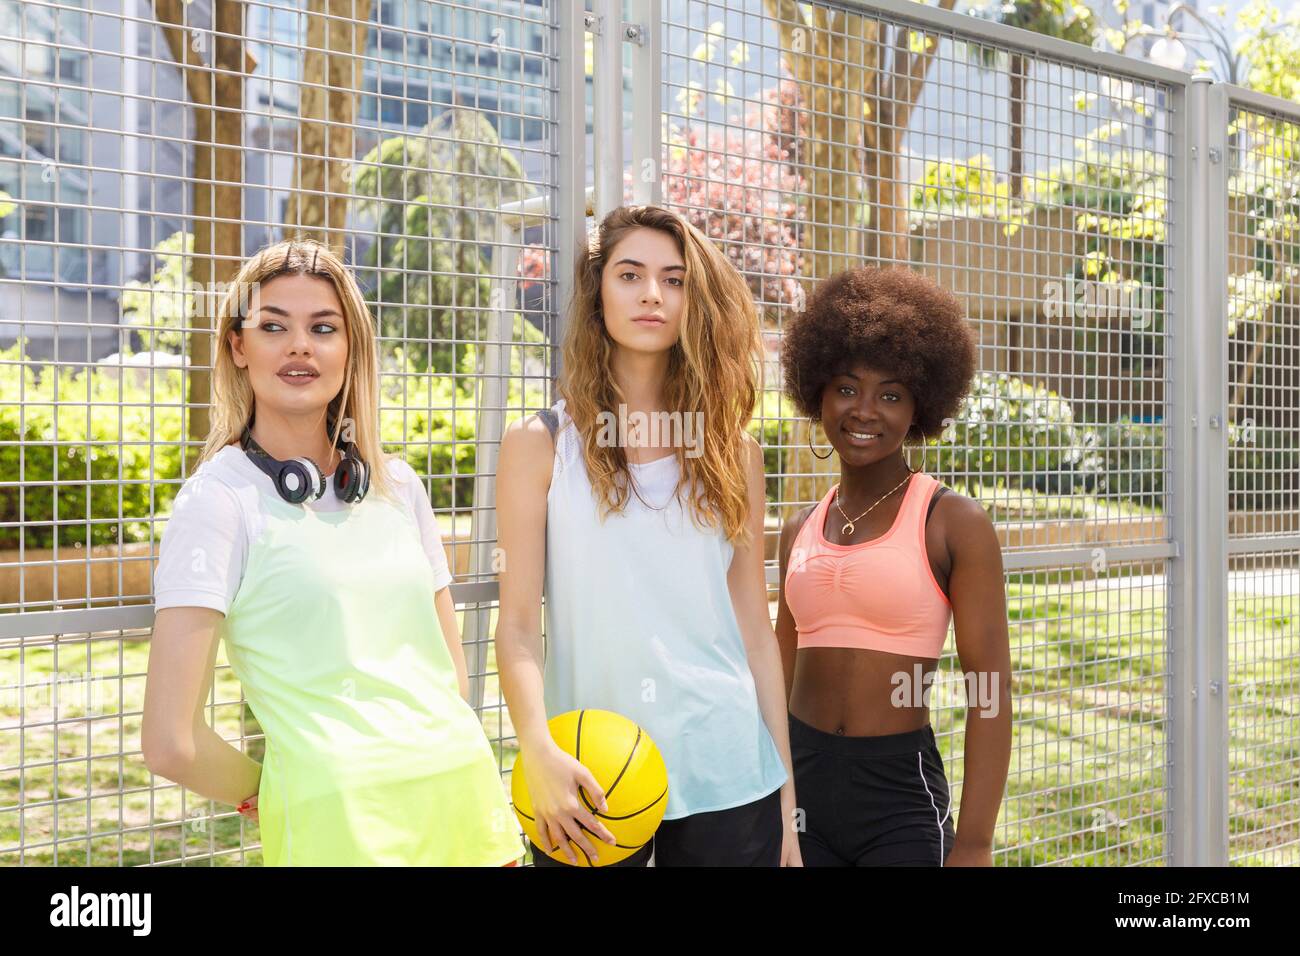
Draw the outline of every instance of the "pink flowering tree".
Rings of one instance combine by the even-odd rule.
[[[749,103],[743,116],[733,114],[725,124],[682,116],[683,122],[668,124],[662,154],[662,201],[715,241],[746,280],[763,316],[765,329],[776,327],[781,308],[801,304],[798,196],[804,182],[797,171],[795,151],[800,140],[795,107],[796,90],[793,83],[783,82]],[[527,246],[520,258],[519,272],[526,295],[531,285],[549,278],[549,255],[545,247]],[[624,201],[633,202],[631,170],[625,171]]]
[[[798,142],[794,84],[787,82],[763,92],[759,101],[750,105],[742,119],[732,116],[725,125],[692,120],[690,103],[683,107],[685,122],[669,124],[664,151],[663,201],[717,243],[747,281],[764,318],[764,327],[774,326],[781,307],[801,303],[798,196],[803,185],[793,153]]]

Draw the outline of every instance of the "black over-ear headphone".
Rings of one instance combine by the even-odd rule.
[[[325,478],[319,467],[310,458],[302,457],[281,461],[270,456],[251,436],[251,419],[242,432],[241,446],[253,463],[271,478],[278,493],[284,501],[296,504],[302,503],[308,499],[319,499],[325,492]],[[359,503],[368,493],[370,482],[369,468],[359,456],[354,443],[342,441],[341,434],[336,446],[345,453],[334,474],[333,483],[336,497],[346,503]]]

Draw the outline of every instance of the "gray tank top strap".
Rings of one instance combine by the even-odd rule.
[[[542,419],[552,436],[553,440],[555,439],[558,429],[559,422],[557,412],[552,408],[547,408],[537,412],[538,417]]]
[[[927,509],[925,520],[927,524],[930,517],[939,499],[950,490],[943,485],[939,485],[935,491]]]

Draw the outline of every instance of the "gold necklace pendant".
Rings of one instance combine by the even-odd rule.
[[[855,521],[860,520],[864,517],[879,504],[908,482],[913,473],[909,469],[909,474],[897,485],[882,496],[865,511],[854,519],[850,519],[844,510],[840,501],[839,488],[836,489],[835,503],[837,508],[846,520],[841,529],[841,535],[846,538],[852,535],[855,529]]]

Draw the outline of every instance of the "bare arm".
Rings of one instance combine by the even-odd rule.
[[[504,559],[499,578],[500,606],[495,639],[501,687],[522,749],[531,750],[550,740],[543,700],[544,653],[541,626],[545,553],[546,501],[554,452],[549,434],[541,422],[515,422],[507,429],[501,444],[496,486],[498,541]]]
[[[455,606],[449,586],[437,590],[435,597],[435,604],[439,624],[456,672],[460,694],[467,702],[469,698],[469,684],[466,661],[459,631]]]
[[[519,743],[529,795],[533,802],[539,834],[552,840],[552,846],[563,846],[572,863],[577,861],[568,842],[576,843],[591,857],[599,851],[581,828],[585,827],[613,845],[615,838],[584,806],[578,796],[578,785],[587,791],[596,807],[604,809],[604,793],[588,770],[554,743],[550,735],[544,701],[544,658],[541,628],[541,609],[545,566],[547,499],[555,452],[550,434],[541,420],[533,418],[511,424],[503,437],[497,471],[497,507],[498,544],[503,556],[499,578],[500,606],[495,641],[499,681]]]
[[[815,506],[809,506],[787,520],[782,529],[779,550],[779,587],[778,610],[775,632],[780,653],[785,684],[787,707],[793,684],[798,639],[796,623],[786,601],[785,588],[792,547],[803,525]]]
[[[766,503],[762,449],[753,438],[746,434],[749,543],[736,545],[728,575],[728,585],[755,685],[760,710],[789,776],[781,789],[783,836],[782,865],[801,865],[796,837],[792,828],[796,804],[793,767],[790,753],[788,716],[781,654],[770,619],[763,559],[763,540]]]
[[[157,613],[151,641],[141,735],[144,760],[150,771],[182,785],[200,796],[234,805],[257,793],[262,766],[220,737],[205,721],[202,709],[210,692],[219,637],[218,626],[223,617],[220,611],[199,607],[164,608]]]
[[[990,519],[977,502],[955,495],[946,495],[935,509],[948,507],[946,536],[952,563],[949,584],[959,660],[966,679],[968,701],[962,795],[956,839],[946,865],[991,865],[993,833],[1005,789],[1011,748],[1010,652],[1001,549]]]

